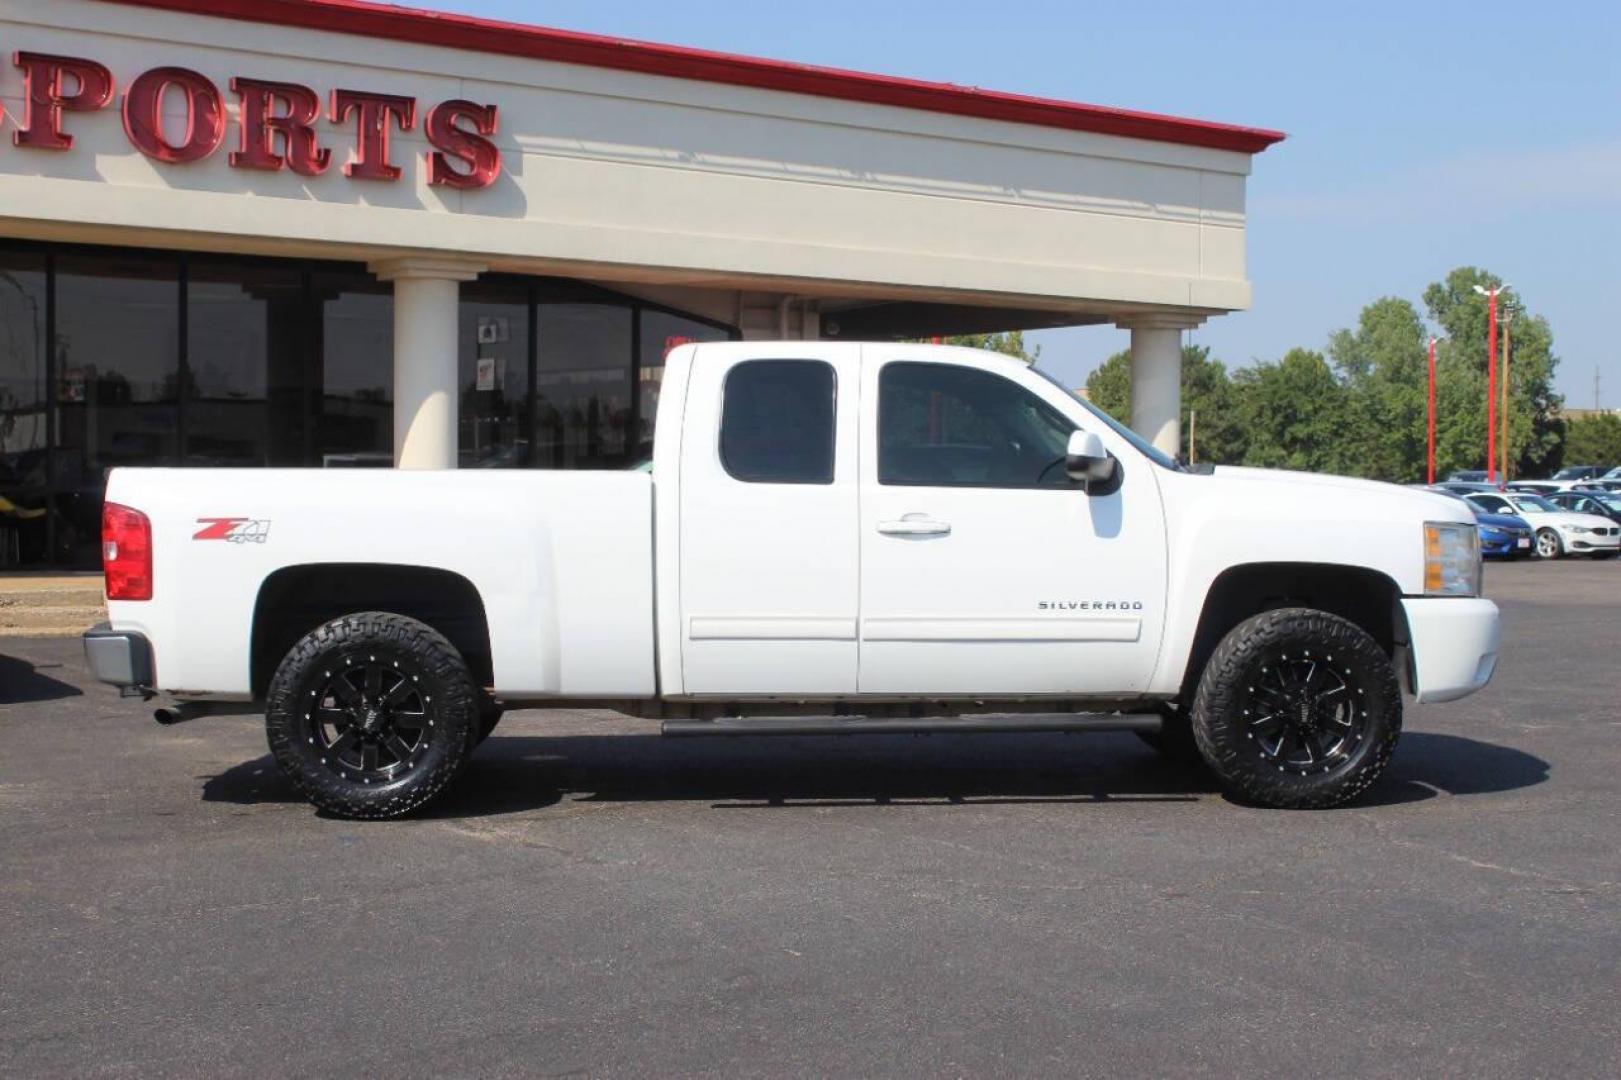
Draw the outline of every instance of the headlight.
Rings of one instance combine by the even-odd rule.
[[[1429,522],[1424,525],[1424,571],[1425,594],[1431,596],[1475,596],[1479,594],[1481,578],[1481,562],[1478,530],[1475,526],[1443,522]]]
[[[1577,525],[1571,525],[1567,527],[1567,531],[1573,534],[1589,534],[1595,531],[1591,528]]]

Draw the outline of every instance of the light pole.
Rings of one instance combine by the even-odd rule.
[[[1487,446],[1486,462],[1488,482],[1496,482],[1496,408],[1497,388],[1496,384],[1497,352],[1496,340],[1497,334],[1497,308],[1498,296],[1506,289],[1512,287],[1507,283],[1502,283],[1494,289],[1488,289],[1478,284],[1473,285],[1475,291],[1488,297],[1488,337]]]
[[[1436,482],[1436,349],[1437,339],[1432,335],[1428,342],[1427,437],[1427,482],[1432,485]]]
[[[1505,306],[1501,318],[1503,333],[1503,341],[1501,353],[1502,377],[1501,400],[1501,440],[1500,447],[1502,479],[1505,484],[1510,480],[1510,415],[1511,385],[1510,381],[1512,309]]]

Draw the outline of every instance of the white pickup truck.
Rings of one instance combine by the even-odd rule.
[[[88,662],[98,677],[142,696],[170,695],[160,720],[263,709],[274,758],[313,804],[340,817],[388,817],[416,809],[450,784],[506,707],[589,703],[661,720],[666,735],[1130,729],[1169,754],[1201,757],[1230,792],[1257,805],[1324,808],[1358,796],[1388,764],[1402,724],[1398,670],[1419,702],[1458,699],[1486,685],[1498,658],[1498,609],[1482,597],[1478,536],[1468,508],[1454,499],[1386,484],[1286,472],[1182,466],[1021,361],[945,346],[799,342],[683,345],[667,358],[650,467],[619,472],[114,470],[103,520],[109,622],[85,635]]]

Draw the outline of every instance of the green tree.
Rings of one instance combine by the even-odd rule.
[[[1120,422],[1129,425],[1131,418],[1131,383],[1129,351],[1121,351],[1112,355],[1089,375],[1086,385],[1087,395],[1092,403]]]
[[[1199,462],[1236,464],[1243,456],[1244,436],[1234,385],[1224,364],[1210,358],[1210,348],[1203,346],[1184,346],[1181,355],[1181,410],[1182,442],[1180,453],[1186,458],[1194,455]],[[1131,408],[1129,351],[1113,354],[1088,377],[1087,385],[1088,399],[1121,422],[1129,424]]]
[[[1344,430],[1347,392],[1321,353],[1296,347],[1275,363],[1261,363],[1235,373],[1234,382],[1240,406],[1240,420],[1249,436],[1242,461],[1243,465],[1323,472],[1345,472],[1351,462]]]
[[[1598,414],[1568,419],[1566,423],[1563,460],[1567,464],[1592,464],[1612,467],[1621,463],[1621,417],[1613,414]]]
[[[1238,404],[1238,393],[1224,364],[1210,358],[1210,349],[1204,346],[1186,346],[1182,352],[1181,377],[1182,399],[1182,453],[1187,459],[1216,464],[1236,464],[1242,459],[1247,441]]]
[[[1021,330],[980,334],[953,335],[944,338],[944,344],[981,349],[1001,353],[1018,358],[1029,364],[1036,363],[1040,355],[1040,346],[1027,347]]]
[[[1423,297],[1432,321],[1443,327],[1448,338],[1438,346],[1438,472],[1485,465],[1488,311],[1488,299],[1473,290],[1476,284],[1493,289],[1502,283],[1499,277],[1476,267],[1460,267],[1426,289]],[[1515,475],[1538,475],[1557,466],[1564,432],[1558,413],[1562,400],[1551,387],[1558,360],[1552,349],[1552,331],[1545,318],[1529,313],[1518,295],[1509,290],[1499,298],[1499,319],[1511,323],[1509,442],[1511,470]]]
[[[1363,308],[1355,330],[1341,329],[1330,337],[1328,350],[1345,388],[1341,457],[1351,474],[1412,483],[1424,479],[1427,436],[1427,346],[1425,330],[1418,311],[1406,300],[1387,296]]]

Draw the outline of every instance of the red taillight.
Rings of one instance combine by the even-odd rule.
[[[151,600],[153,593],[151,529],[149,519],[143,512],[108,501],[103,507],[102,524],[102,544],[106,595],[108,600],[133,601]]]

